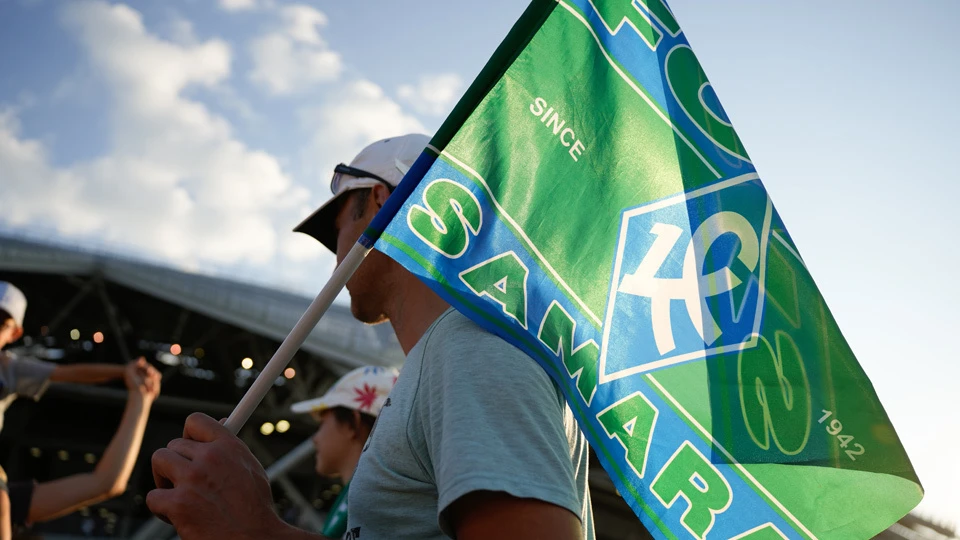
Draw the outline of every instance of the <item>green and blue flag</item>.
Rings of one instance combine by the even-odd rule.
[[[365,239],[380,249],[420,277],[460,311],[536,359],[561,388],[595,452],[621,494],[653,535],[659,538],[869,538],[886,528],[918,504],[923,492],[909,460],[868,379],[844,339],[676,19],[663,0],[534,0],[417,162]]]

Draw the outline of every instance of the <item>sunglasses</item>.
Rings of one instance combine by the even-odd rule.
[[[384,184],[392,191],[395,187],[380,176],[361,169],[355,168],[341,163],[336,166],[334,170],[334,174],[331,180],[330,188],[332,193],[337,194],[345,176],[349,176],[357,178],[370,178],[378,181]]]

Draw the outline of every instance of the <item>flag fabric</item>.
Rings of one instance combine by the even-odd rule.
[[[528,354],[559,384],[596,454],[619,491],[649,531],[657,538],[869,538],[895,522],[919,502],[923,490],[873,387],[845,341],[675,17],[663,0],[535,0],[521,17],[390,200],[398,210],[375,247],[400,262],[463,313]]]

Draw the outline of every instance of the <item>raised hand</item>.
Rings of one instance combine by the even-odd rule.
[[[160,391],[161,373],[148,363],[144,357],[141,357],[136,360],[130,362],[125,366],[124,373],[124,381],[127,387],[131,392],[135,392],[147,399],[152,401],[159,395]]]

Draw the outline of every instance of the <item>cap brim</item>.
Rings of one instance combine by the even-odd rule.
[[[293,229],[294,231],[306,234],[317,240],[332,252],[336,254],[337,244],[336,218],[344,197],[349,192],[343,192],[338,195],[330,199]]]
[[[303,413],[318,413],[330,408],[330,404],[322,397],[294,403],[291,407],[291,411],[298,414]]]

